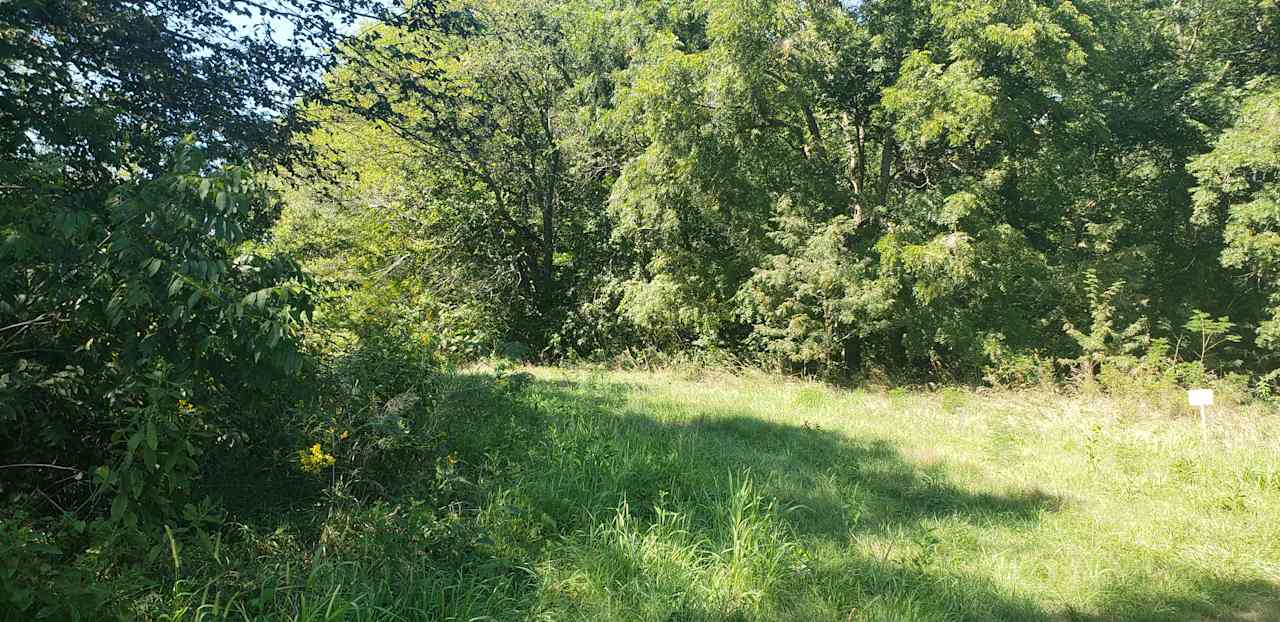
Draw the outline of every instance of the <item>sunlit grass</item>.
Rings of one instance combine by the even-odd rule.
[[[762,375],[652,373],[533,368],[507,392],[442,402],[442,416],[457,408],[487,410],[489,421],[508,421],[517,431],[503,448],[463,452],[475,505],[453,518],[477,534],[453,567],[438,555],[384,546],[382,552],[267,565],[257,585],[280,583],[281,593],[253,606],[251,593],[217,616],[284,619],[545,620],[1280,620],[1280,421],[1267,412],[1217,411],[1206,434],[1190,411],[1180,416],[1098,396],[998,392],[849,390]],[[442,518],[437,510],[409,519],[392,505],[365,511],[359,538],[384,539]],[[195,619],[212,596],[190,588],[175,601],[194,604],[179,619]],[[451,434],[466,434],[467,418],[460,418]],[[377,512],[398,513],[395,521],[378,522]]]
[[[685,378],[677,374],[617,373],[538,369],[539,394],[560,440],[538,452],[512,487],[570,529],[541,551],[547,578],[541,604],[554,612],[589,619],[617,614],[618,619],[795,619],[801,610],[810,619],[1179,619],[1198,616],[1280,617],[1280,490],[1275,419],[1263,413],[1218,412],[1206,438],[1190,412],[1179,418],[1106,398],[1011,393],[850,391],[758,375]],[[764,561],[755,574],[733,575],[728,513],[740,506],[744,480],[756,499],[748,512],[752,519],[774,525],[752,551]],[[625,502],[632,530],[688,525],[670,538],[648,533],[648,547],[622,556],[600,544],[600,530],[620,529],[606,512]],[[701,560],[677,580],[660,582],[666,562],[685,556]],[[607,574],[627,563],[642,565],[647,590]],[[586,573],[578,582],[594,588],[575,593],[553,588],[563,573]],[[553,446],[575,455],[597,453],[598,459],[565,466]],[[618,558],[617,564],[582,561],[599,555]],[[750,580],[724,581],[722,576],[749,576]]]

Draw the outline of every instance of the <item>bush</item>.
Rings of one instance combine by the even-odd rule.
[[[847,240],[856,233],[856,223],[847,217],[838,217],[825,225],[818,225],[799,217],[779,218],[780,230],[772,236],[783,252],[768,257],[757,267],[737,295],[740,317],[754,324],[749,341],[770,357],[807,369],[811,366],[826,377],[861,367],[860,342],[872,333],[885,327],[892,298],[884,283],[876,279],[868,259],[860,257],[850,249]]]
[[[984,352],[990,362],[984,369],[983,379],[993,387],[1015,389],[1025,389],[1052,386],[1057,380],[1053,360],[1037,352],[1011,352],[1006,346],[1002,335],[988,335],[984,342]]]
[[[295,339],[311,308],[306,279],[291,261],[240,252],[244,243],[263,234],[274,210],[273,199],[246,167],[213,167],[192,147],[177,150],[165,175],[124,183],[106,195],[73,190],[50,161],[27,170],[27,182],[41,187],[37,200],[4,205],[0,211],[0,263],[15,266],[0,276],[0,465],[36,465],[7,469],[6,492],[11,506],[30,509],[30,517],[13,516],[4,527],[21,536],[7,542],[9,558],[37,562],[53,555],[64,561],[49,571],[60,576],[24,572],[5,589],[13,611],[31,615],[90,610],[70,599],[29,600],[22,594],[43,592],[52,583],[78,583],[78,561],[88,556],[105,566],[156,557],[163,538],[175,538],[171,525],[201,528],[207,517],[190,495],[204,451],[268,413],[282,394],[280,382],[297,373],[303,364]],[[65,515],[85,517],[72,528],[52,520]]]

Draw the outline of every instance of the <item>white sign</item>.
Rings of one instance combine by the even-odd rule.
[[[1212,389],[1195,389],[1188,391],[1188,399],[1191,406],[1196,407],[1201,407],[1212,406],[1214,402],[1214,394]]]

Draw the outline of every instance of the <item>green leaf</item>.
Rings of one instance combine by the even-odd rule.
[[[139,430],[132,434],[127,443],[127,451],[131,453],[137,449],[144,439],[144,431]]]
[[[125,494],[121,493],[117,493],[112,503],[110,511],[110,520],[119,522],[128,506],[128,500]]]

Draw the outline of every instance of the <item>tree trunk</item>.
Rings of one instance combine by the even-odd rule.
[[[801,105],[802,110],[810,138],[806,147],[806,157],[810,159],[816,158],[821,159],[825,158],[825,149],[822,143],[822,137],[820,128],[816,120],[812,107],[806,102]]]
[[[861,337],[855,336],[851,336],[846,339],[843,350],[843,361],[847,372],[852,373],[857,373],[861,371],[862,352],[863,346]]]
[[[842,135],[845,143],[847,160],[846,171],[854,196],[850,210],[855,226],[859,225],[863,222],[862,199],[862,193],[865,174],[865,129],[861,124],[857,124],[857,131],[856,142],[852,135],[850,119],[848,113],[842,113],[841,118]]]
[[[554,278],[555,218],[555,211],[558,200],[558,179],[561,162],[561,156],[552,131],[548,114],[543,110],[542,123],[549,151],[546,177],[542,195],[543,265],[544,280],[549,285],[553,282]]]
[[[551,283],[553,279],[553,269],[555,234],[554,236],[555,181],[557,164],[555,157],[550,168],[547,183],[542,194],[542,207],[541,211],[543,236],[543,246],[542,269],[545,282]]]
[[[892,172],[892,160],[896,151],[896,143],[893,133],[892,127],[885,129],[880,166],[880,175],[878,191],[879,199],[879,204],[883,207],[887,202]]]
[[[858,124],[856,142],[853,136],[853,127],[847,113],[842,113],[841,118],[842,135],[845,143],[847,160],[846,173],[855,194],[860,194],[862,190],[864,162],[864,147],[865,133],[862,126]]]

